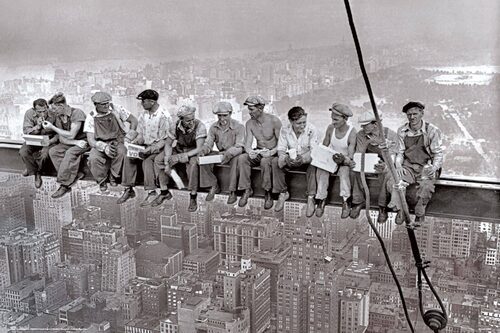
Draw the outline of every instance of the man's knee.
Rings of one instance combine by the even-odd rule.
[[[164,156],[164,154],[159,154],[155,156],[154,161],[154,165],[159,168],[164,169],[165,165]]]
[[[237,157],[239,165],[249,165],[250,163],[249,155],[245,153],[243,153]]]
[[[273,168],[274,169],[279,168],[278,161],[278,157],[274,157],[276,158],[273,158],[271,164]]]
[[[272,165],[274,157],[266,157],[261,159],[260,164],[261,168],[270,168]]]
[[[193,166],[198,165],[198,161],[197,156],[192,156],[194,157],[190,157],[189,160],[189,165]]]

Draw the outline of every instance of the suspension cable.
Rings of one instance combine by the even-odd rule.
[[[395,185],[402,207],[404,221],[405,220],[412,251],[417,269],[418,280],[419,302],[422,317],[426,325],[436,333],[445,328],[447,323],[447,315],[443,304],[426,273],[425,269],[430,262],[427,261],[423,263],[414,231],[415,226],[411,222],[408,206],[406,200],[405,188],[401,184],[401,180],[389,155],[386,143],[386,140],[374,97],[367,73],[364,64],[361,48],[357,34],[349,2],[349,0],[344,0],[344,2],[353,39],[355,46],[359,64],[376,120],[381,140],[379,147],[381,147],[382,157],[389,169],[391,174],[397,185]],[[441,310],[433,309],[423,313],[422,287],[422,274],[434,296],[438,302]],[[365,188],[365,195],[369,204],[369,192],[367,192],[366,180],[364,176],[364,155],[362,155],[362,181]],[[400,294],[408,323],[413,333],[413,327],[406,312],[406,308],[404,301],[404,297],[401,292]],[[372,227],[371,219],[369,215],[370,206],[367,204],[365,208],[369,223]],[[397,276],[393,275],[396,284],[400,285]],[[385,248],[381,239],[379,239],[384,250]],[[389,267],[391,267],[389,260],[388,263]]]

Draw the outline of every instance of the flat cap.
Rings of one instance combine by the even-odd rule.
[[[419,102],[411,101],[402,107],[402,112],[406,113],[409,109],[414,108],[418,108],[422,110],[426,109],[425,108],[425,105]]]
[[[266,101],[260,96],[249,96],[245,101],[243,104],[243,105],[252,106],[261,105],[265,105],[266,103]]]
[[[196,107],[187,105],[182,105],[177,112],[177,116],[178,118],[182,118],[190,114],[194,114],[196,110]]]
[[[159,97],[159,95],[157,91],[151,89],[147,89],[140,93],[137,97],[137,99],[142,100],[148,99],[151,100],[157,101]]]
[[[366,125],[372,122],[376,121],[375,115],[373,111],[369,110],[365,110],[360,116],[359,115],[358,122],[361,126]],[[379,113],[379,117],[382,121],[382,114],[379,110],[378,115]]]
[[[329,110],[337,114],[349,117],[353,116],[353,114],[349,107],[346,105],[338,103],[333,103],[330,109]]]
[[[99,104],[102,103],[110,102],[112,99],[111,95],[105,92],[97,91],[91,98],[92,102],[95,103]]]
[[[59,92],[55,94],[48,102],[50,104],[62,103],[66,103],[66,99],[63,93],[61,92]]]
[[[217,115],[218,114],[227,114],[233,112],[233,109],[231,103],[225,101],[221,101],[216,104],[213,109],[213,113]]]

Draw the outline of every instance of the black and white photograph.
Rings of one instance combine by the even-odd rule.
[[[500,325],[500,1],[496,0],[142,0],[0,0],[0,332],[172,333],[499,333]]]

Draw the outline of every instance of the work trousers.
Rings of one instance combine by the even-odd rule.
[[[272,191],[272,161],[275,156],[267,157],[263,157],[259,155],[255,159],[251,159],[247,153],[244,153],[238,156],[238,164],[239,174],[238,189],[241,190],[251,189],[251,168],[256,166],[260,166],[261,170],[262,188],[266,191]]]
[[[124,159],[126,155],[126,149],[123,143],[117,143],[116,150],[117,148],[117,153],[115,157],[112,158],[94,148],[90,152],[88,160],[89,167],[92,174],[97,183],[100,184],[106,181],[108,177],[108,173],[110,173],[112,178],[116,179],[120,178],[122,170],[123,164]]]
[[[403,170],[404,174],[401,180],[409,184],[419,183],[417,193],[417,199],[422,202],[423,205],[426,206],[431,197],[434,192],[434,185],[436,180],[435,178],[429,179],[422,179],[421,170],[419,171],[407,166],[403,165]],[[394,186],[395,182],[394,179],[390,173],[387,173],[386,180],[386,189],[391,195],[390,202],[388,206],[389,208],[393,208],[396,210],[402,210],[402,205],[398,191]]]
[[[317,188],[316,199],[323,200],[327,198],[328,194],[329,183],[330,177],[330,172],[317,168],[316,176],[317,184]],[[350,166],[339,166],[336,173],[339,177],[340,181],[340,196],[346,199],[351,196]]]
[[[160,173],[164,173],[159,170],[156,165],[157,165],[156,160],[160,158],[160,154],[150,154],[142,160],[141,159],[125,157],[123,161],[122,181],[122,185],[126,187],[132,187],[136,185],[137,171],[138,165],[142,164],[144,187],[145,190],[150,191],[157,189],[157,180],[160,181]],[[166,183],[165,181],[164,187],[166,187]]]
[[[49,152],[50,146],[43,147],[39,146],[34,146],[28,145],[27,146],[25,142],[20,149],[19,153],[25,165],[29,175],[34,175],[41,172],[42,168],[49,159]]]
[[[362,184],[361,173],[359,172],[352,172],[352,204],[356,205],[364,203],[366,198],[364,189]],[[379,183],[379,187],[378,204],[379,207],[387,207],[388,195],[386,185],[386,180],[387,176],[386,174],[390,171],[388,171],[379,174],[375,174]]]
[[[307,187],[306,196],[315,196],[317,188],[316,176],[317,168],[310,164],[304,164],[298,167],[294,167],[286,166],[283,168],[278,167],[278,157],[275,157],[272,161],[272,180],[273,184],[272,191],[275,193],[279,193],[286,192],[288,188],[286,181],[286,172],[290,170],[306,171],[306,179]]]
[[[213,172],[214,164],[210,164],[206,165],[200,165],[200,188],[212,187],[217,185],[217,179]],[[228,190],[231,192],[237,191],[238,175],[238,156],[234,156],[228,163],[230,167],[229,174],[229,186]],[[216,155],[220,154],[220,152],[212,152],[206,155]]]
[[[81,158],[84,153],[90,150],[88,146],[85,148],[81,148],[76,145],[70,145],[59,143],[49,149],[49,155],[52,162],[54,166],[57,171],[57,182],[65,186],[70,186],[75,182],[79,169]]]

